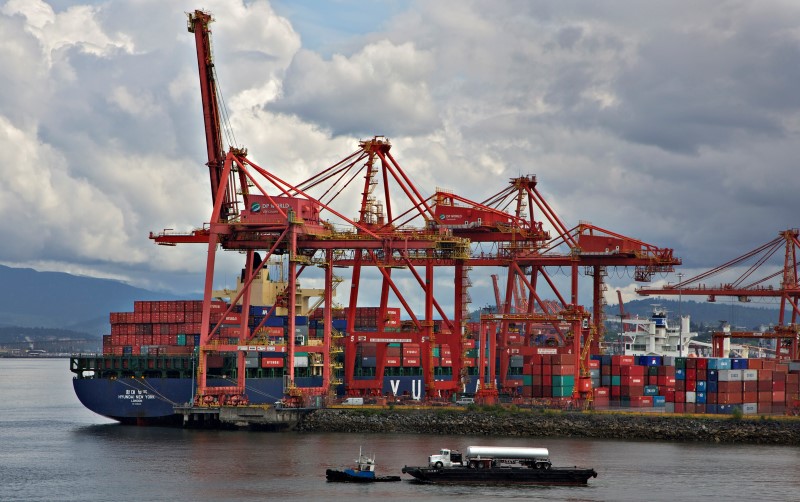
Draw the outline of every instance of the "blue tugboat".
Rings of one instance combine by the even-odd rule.
[[[355,468],[347,468],[343,470],[326,469],[326,481],[337,482],[352,482],[359,483],[382,482],[392,482],[401,480],[400,476],[376,476],[374,458],[363,454],[360,448],[358,457]]]

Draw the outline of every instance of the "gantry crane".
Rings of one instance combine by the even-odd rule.
[[[288,336],[286,386],[290,399],[327,393],[330,388],[331,314],[334,266],[351,269],[348,320],[351,331],[345,338],[345,391],[352,394],[382,394],[383,356],[389,342],[417,343],[421,346],[425,396],[446,398],[464,387],[465,370],[463,361],[470,268],[478,267],[502,267],[508,270],[505,311],[483,319],[481,361],[490,347],[489,365],[479,365],[480,382],[491,388],[495,379],[495,355],[499,356],[501,389],[505,382],[512,345],[508,338],[508,323],[550,323],[558,330],[564,350],[574,355],[581,392],[586,390],[587,364],[601,321],[603,277],[606,266],[635,266],[637,279],[648,280],[655,271],[667,271],[680,262],[671,252],[585,223],[569,230],[536,189],[536,176],[515,177],[506,189],[480,203],[440,190],[425,199],[393,156],[390,141],[380,135],[360,142],[355,152],[303,182],[291,184],[249,160],[245,149],[233,147],[225,153],[222,143],[220,111],[210,41],[210,14],[199,11],[189,14],[189,31],[195,35],[213,207],[208,224],[190,233],[161,232],[150,237],[159,244],[202,243],[208,247],[196,403],[244,403],[244,351],[261,326],[249,329],[250,284],[273,255],[288,255],[288,284],[284,295],[289,334],[294,332],[297,280],[304,271],[317,266],[324,270],[323,333],[324,372],[321,387],[297,387],[294,370],[295,339]],[[222,320],[211,323],[212,287],[217,249],[243,251],[245,258],[243,288],[218,319],[234,318],[241,329],[237,345],[219,337]],[[384,319],[389,303],[401,305],[410,327],[399,334],[379,325],[374,332],[352,332],[363,272],[376,271],[380,278],[379,319]],[[237,385],[226,387],[209,387],[206,377],[206,359],[212,351],[237,354]],[[375,378],[358,379],[352,374],[358,346],[369,343],[377,344]],[[454,354],[450,379],[434,380],[432,353],[437,344],[449,346]],[[447,312],[434,291],[436,270],[453,270],[453,311]],[[578,278],[581,265],[593,279],[593,318],[578,302]],[[561,295],[546,268],[565,268],[571,272],[570,295]],[[536,289],[543,281],[561,305],[556,312]],[[495,248],[487,255],[473,250],[472,243],[489,243]],[[345,216],[354,197],[360,201],[355,219]],[[423,311],[420,317],[411,305],[413,297],[423,297]],[[395,277],[400,274],[413,285],[410,292],[401,287]],[[524,312],[509,312],[514,296]],[[229,316],[237,303],[241,303],[241,316]],[[267,252],[259,262],[256,251]],[[353,181],[364,177],[359,189]],[[554,239],[544,222],[555,231]]]
[[[668,284],[659,288],[638,288],[637,293],[644,296],[651,295],[677,295],[706,296],[708,302],[714,302],[719,297],[729,297],[736,298],[741,302],[749,302],[752,297],[779,299],[778,321],[772,332],[762,333],[747,332],[741,334],[740,338],[774,339],[783,346],[784,355],[792,360],[800,357],[800,328],[797,321],[800,314],[800,283],[798,279],[798,249],[800,245],[798,229],[788,229],[780,232],[776,238],[740,256],[712,269],[674,284]],[[713,334],[714,342],[713,348],[715,356],[721,356],[724,340],[739,337],[739,332],[720,331]],[[713,276],[726,276],[730,280],[722,284],[708,285],[703,282]],[[776,257],[783,260],[781,265],[776,265]],[[780,357],[781,351],[777,350],[776,357]],[[763,277],[759,275],[768,269]],[[790,315],[787,320],[787,311]]]

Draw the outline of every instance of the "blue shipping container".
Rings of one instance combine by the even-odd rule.
[[[276,316],[274,315],[267,318],[264,325],[270,327],[282,327],[286,326],[286,320],[287,320],[285,316]]]
[[[748,369],[748,359],[737,358],[735,359],[731,359],[731,369]]]
[[[700,380],[696,382],[696,391],[701,392],[705,392],[707,389],[707,382],[702,380]]]
[[[728,358],[708,358],[708,369],[714,369],[718,370],[723,369],[731,369],[731,360]]]
[[[653,396],[653,406],[656,407],[665,407],[666,403],[665,398],[665,396],[661,396],[655,395],[657,396]]]

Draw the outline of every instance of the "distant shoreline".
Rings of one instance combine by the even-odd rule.
[[[454,410],[455,409],[323,409],[314,411],[303,418],[296,429],[301,432],[324,432],[393,433],[514,437],[546,437],[718,443],[800,445],[800,417],[773,416],[692,415],[653,413],[601,412],[572,412],[527,410],[505,411],[492,409]]]

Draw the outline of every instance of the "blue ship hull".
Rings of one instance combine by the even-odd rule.
[[[138,424],[179,423],[180,415],[175,414],[174,407],[191,403],[194,394],[195,380],[188,378],[122,378],[116,379],[94,378],[73,379],[73,387],[78,398],[84,406],[95,413],[123,423]],[[270,378],[249,378],[246,382],[246,394],[251,404],[272,404],[283,397],[283,379],[279,377]],[[424,395],[424,379],[420,376],[385,376],[383,390],[383,395],[407,396],[412,399],[421,399]],[[321,386],[321,377],[297,378],[296,384],[301,387],[312,387]],[[219,379],[209,379],[208,386],[231,386],[232,381]],[[474,389],[476,383],[472,381],[468,387]]]

